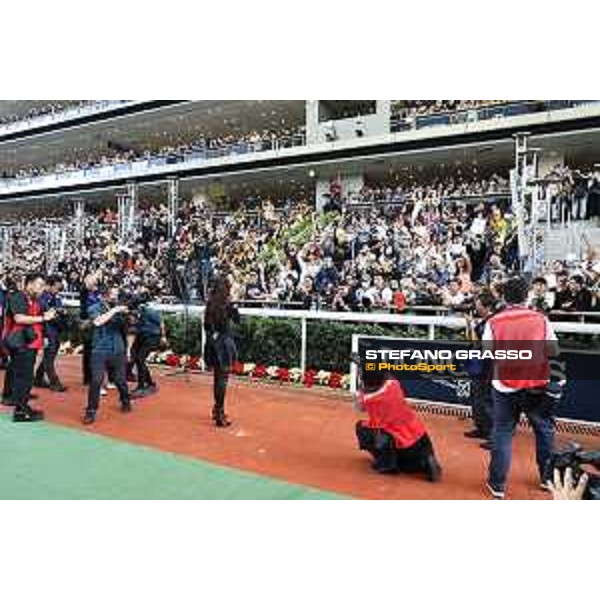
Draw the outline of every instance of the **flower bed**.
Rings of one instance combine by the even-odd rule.
[[[251,380],[260,380],[290,384],[302,385],[306,387],[320,386],[335,389],[350,389],[350,375],[332,371],[318,371],[310,369],[303,373],[301,369],[274,365],[264,365],[259,363],[243,362],[235,361],[232,366],[231,373],[239,377],[246,377]],[[165,365],[169,367],[184,367],[193,371],[201,371],[204,367],[202,357],[184,355],[180,356],[170,351],[149,354],[148,363],[158,365]]]

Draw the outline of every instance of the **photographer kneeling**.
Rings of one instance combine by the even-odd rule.
[[[87,425],[94,423],[99,405],[101,388],[105,374],[110,369],[114,377],[114,382],[119,392],[122,412],[131,412],[131,405],[125,376],[126,362],[126,352],[123,331],[125,315],[129,310],[127,306],[117,304],[119,296],[119,288],[110,286],[102,296],[101,301],[89,308],[89,316],[93,324],[93,331],[91,345],[91,382],[89,387],[87,408],[82,422]]]
[[[442,469],[437,460],[431,440],[424,425],[416,413],[406,400],[405,394],[400,382],[381,371],[365,371],[363,375],[363,387],[355,395],[354,403],[355,409],[368,413],[368,418],[356,422],[356,434],[359,448],[370,453],[374,460],[373,469],[380,473],[423,473],[430,482],[437,482],[441,479]]]
[[[138,384],[132,393],[132,397],[139,398],[155,393],[158,387],[152,378],[151,372],[146,363],[149,354],[167,345],[166,335],[160,312],[145,303],[139,305],[137,317],[137,332],[136,339],[132,348],[132,353],[136,368],[138,380]]]

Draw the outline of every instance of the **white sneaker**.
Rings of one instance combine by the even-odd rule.
[[[105,388],[101,388],[100,393],[101,396],[106,396],[108,393],[106,389]]]
[[[494,498],[499,500],[503,500],[505,497],[505,492],[501,490],[494,488],[488,481],[486,484],[487,489]]]
[[[109,382],[106,386],[107,391],[108,390],[112,390],[116,389],[116,385],[112,383]]]

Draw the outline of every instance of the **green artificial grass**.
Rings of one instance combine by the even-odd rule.
[[[342,499],[338,495],[192,459],[48,423],[12,424],[9,413],[0,414],[0,499],[138,499]]]

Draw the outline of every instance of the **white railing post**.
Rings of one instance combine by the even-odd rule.
[[[307,340],[307,321],[306,317],[302,317],[301,322],[301,363],[300,367],[303,373],[305,372],[306,368]]]
[[[435,325],[434,323],[430,323],[428,326],[428,339],[431,340],[435,340]]]
[[[199,320],[200,334],[200,345],[202,356],[204,358],[205,350],[205,342],[204,319],[204,312],[200,312],[198,316]],[[201,370],[206,370],[206,366],[203,359],[202,364],[203,369]]]

